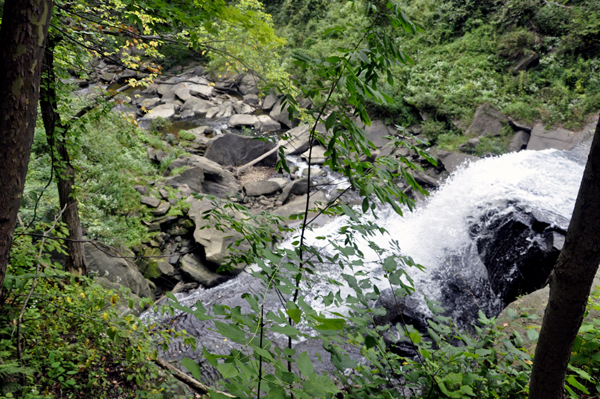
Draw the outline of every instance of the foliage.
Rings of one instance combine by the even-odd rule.
[[[56,255],[64,252],[61,247],[60,238],[65,236],[66,230],[59,226],[53,231],[53,239],[42,239],[21,228],[17,230],[5,284],[5,295],[0,306],[0,352],[5,363],[0,364],[0,372],[5,377],[0,380],[1,397],[38,398],[64,397],[72,398],[92,397],[96,398],[131,397],[162,398],[164,390],[171,391],[173,382],[159,376],[157,370],[149,362],[155,355],[156,351],[144,325],[130,313],[148,304],[148,300],[133,299],[127,292],[104,288],[84,278],[76,278],[62,270],[62,266],[52,261]],[[24,301],[30,291],[34,294],[26,305]],[[22,323],[17,320],[24,307]],[[22,347],[20,357],[17,348],[20,341]],[[36,266],[42,271],[36,274]],[[37,228],[45,228],[41,223]]]

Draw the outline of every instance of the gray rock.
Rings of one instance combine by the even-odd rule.
[[[149,194],[149,188],[146,186],[140,185],[136,185],[135,184],[134,189],[142,195],[144,196],[148,196]]]
[[[278,101],[278,97],[273,94],[269,94],[264,100],[262,105],[262,109],[265,111],[270,111],[277,102]]]
[[[543,150],[547,149],[570,150],[574,148],[578,143],[578,138],[575,133],[562,128],[557,128],[549,130],[546,130],[542,124],[537,124],[533,129],[531,133],[531,137],[526,148],[529,150]]]
[[[111,82],[115,79],[116,75],[115,73],[105,72],[100,75],[100,78],[102,81],[110,83]]]
[[[119,253],[109,246],[99,243],[84,243],[84,251],[87,264],[88,273],[91,275],[105,278],[111,282],[120,284],[129,288],[131,292],[140,297],[146,297],[153,298],[152,290],[148,282],[139,271],[136,265],[126,259],[123,259]]]
[[[246,195],[250,197],[257,197],[263,195],[271,195],[281,190],[280,185],[276,182],[265,180],[260,181],[250,182],[244,184],[243,189]]]
[[[231,134],[227,133],[214,138],[209,142],[205,153],[205,157],[222,165],[229,165],[238,166],[243,165],[261,156],[275,147],[273,143],[259,140],[248,137]],[[277,154],[274,153],[258,163],[257,166],[274,166],[277,161]]]
[[[525,71],[539,64],[539,57],[537,53],[533,52],[525,55],[518,60],[515,65],[510,68],[510,72],[514,75],[518,75],[521,71]]]
[[[255,122],[254,127],[257,131],[264,133],[267,132],[271,132],[281,130],[281,126],[279,122],[273,120],[267,115],[259,115],[257,118],[257,122]]]
[[[252,115],[248,115],[236,114],[238,115],[234,115],[229,119],[228,126],[233,128],[241,126],[253,126],[258,122],[258,118]]]
[[[377,148],[381,148],[386,145],[390,141],[382,137],[393,135],[397,132],[391,127],[389,127],[379,120],[373,120],[370,126],[365,126],[362,122],[358,121],[357,124],[358,126],[366,131],[368,138]]]
[[[239,90],[242,95],[253,94],[258,94],[259,92],[258,87],[257,89],[257,84],[259,80],[258,78],[250,74],[243,77],[239,83]]]
[[[151,109],[157,105],[159,104],[160,100],[158,97],[154,97],[152,98],[148,98],[144,99],[140,102],[140,106],[141,106],[147,109]]]
[[[309,158],[309,152],[311,157],[311,163],[315,165],[322,165],[327,159],[324,153],[328,150],[325,147],[318,145],[312,147],[312,152],[309,150],[305,151],[301,156],[307,163]]]
[[[276,104],[273,106],[272,110],[269,115],[273,119],[290,128],[294,127],[293,121],[289,120],[289,113],[282,105],[279,99]]]
[[[152,120],[158,118],[163,118],[167,119],[172,117],[175,115],[177,104],[173,102],[168,102],[168,103],[157,106],[148,112],[142,119],[145,120]]]
[[[270,181],[275,182],[283,189],[289,182],[289,180],[282,178],[277,177],[275,178],[267,179]]]
[[[161,216],[165,215],[169,211],[171,206],[169,202],[162,202],[157,208],[151,211],[151,213],[155,216]]]
[[[308,179],[306,178],[291,181],[283,188],[282,193],[278,198],[278,201],[285,205],[288,199],[291,194],[298,195],[305,195],[308,191]]]
[[[195,170],[199,170],[203,173],[186,174],[185,178],[192,178],[188,181],[183,178],[178,179],[168,180],[168,184],[173,186],[173,182],[177,183],[177,187],[187,184],[191,190],[198,189],[202,191],[194,191],[200,193],[205,193],[221,197],[226,197],[231,194],[241,191],[241,185],[232,173],[222,168],[219,164],[204,157],[194,155],[189,156],[183,156],[174,161],[165,172],[167,176],[173,169],[184,166],[187,166]]]
[[[204,219],[205,212],[214,209],[213,202],[207,199],[198,199],[190,196],[187,201],[190,203],[189,217],[195,222],[196,227],[194,233],[194,237],[195,241],[204,247],[205,255],[207,261],[218,265],[222,265],[227,257],[231,252],[230,246],[240,239],[241,235],[234,230],[229,230],[221,231],[213,227],[211,221]],[[221,209],[221,211],[239,220],[244,217],[241,213],[228,209]],[[233,273],[239,273],[244,269],[242,264],[239,268],[234,270]],[[246,247],[240,247],[241,251]]]
[[[141,203],[150,207],[155,208],[159,206],[161,202],[159,199],[151,197],[143,196],[141,199]]]
[[[204,171],[200,168],[189,168],[182,172],[181,174],[167,179],[166,183],[172,187],[178,189],[185,184],[192,193],[203,193]]]
[[[208,119],[212,119],[221,111],[220,107],[216,106],[211,108],[206,112],[206,118]]]
[[[435,188],[439,187],[439,181],[434,178],[422,172],[418,171],[413,171],[409,173],[411,173],[419,185],[423,185]]]
[[[169,194],[167,190],[163,189],[159,189],[159,193],[162,199],[167,200],[169,199]]]
[[[452,173],[459,169],[461,165],[467,162],[478,160],[477,157],[465,154],[448,152],[446,151],[438,151],[438,157],[441,162],[448,173]]]
[[[209,101],[194,97],[190,97],[184,104],[181,108],[182,111],[193,111],[197,115],[206,114],[214,105]]]
[[[255,94],[248,94],[243,96],[243,101],[248,104],[253,105],[258,105],[259,101],[258,96]]]
[[[174,277],[176,276],[176,272],[174,267],[168,262],[161,261],[157,263],[157,269],[161,274],[161,276],[169,277]]]
[[[198,256],[187,254],[180,260],[180,266],[182,274],[186,277],[201,284],[208,289],[224,282],[231,278],[232,276],[220,275],[212,271],[202,263]]]
[[[323,169],[313,168],[307,168],[302,171],[302,175],[306,177],[308,176],[309,170],[311,178],[326,176],[328,174]]]
[[[496,137],[500,136],[505,124],[509,123],[507,118],[488,104],[483,104],[478,107],[475,113],[473,121],[466,133],[467,136],[489,136]]]
[[[301,125],[294,128],[285,133],[285,137],[290,137],[286,140],[280,140],[280,146],[285,147],[284,152],[285,155],[295,155],[300,154],[304,152],[309,148],[310,140],[310,134],[309,129],[307,125]]]
[[[126,298],[121,292],[121,285],[117,283],[111,281],[106,278],[102,277],[95,277],[93,282],[108,290],[113,290],[115,294],[119,296],[119,301],[116,305],[116,310],[119,316],[123,317],[129,315],[139,316],[144,309],[139,303],[141,299],[140,297],[130,292],[128,294]],[[129,306],[129,299],[132,299],[134,304],[132,309]]]
[[[507,149],[508,152],[517,152],[527,148],[531,135],[525,131],[521,130],[516,133],[512,139]]]
[[[174,86],[172,90],[175,93],[176,97],[185,102],[194,97],[192,95],[190,92],[192,89],[196,94],[200,94],[206,97],[210,97],[213,95],[214,89],[213,87],[198,84],[183,82]]]
[[[531,133],[531,132],[533,128],[532,126],[524,124],[520,122],[512,120],[509,120],[509,125],[516,131],[524,131],[527,133]]]
[[[294,214],[301,214],[305,211],[306,201],[306,195],[299,197],[293,201],[275,210],[272,214],[287,219]],[[317,206],[321,205],[322,206],[327,203],[327,196],[321,191],[312,193],[309,200],[309,207],[312,211],[309,212],[309,218],[315,215],[317,210]],[[287,225],[293,224],[301,222],[302,218],[294,220],[286,220]]]

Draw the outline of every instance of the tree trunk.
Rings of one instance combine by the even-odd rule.
[[[73,187],[75,183],[75,171],[70,161],[68,150],[65,144],[67,132],[67,128],[61,123],[60,114],[58,113],[56,87],[57,81],[54,72],[54,48],[57,41],[55,38],[48,38],[42,72],[40,106],[47,138],[50,149],[55,154],[52,158],[57,172],[58,187],[60,206],[63,210],[62,219],[68,228],[70,241],[67,241],[68,255],[66,265],[67,270],[74,274],[87,275],[87,268],[84,251],[82,230],[78,210],[78,204]]]
[[[564,395],[564,382],[574,340],[581,325],[592,284],[600,261],[600,121],[596,129],[565,243],[550,279],[550,297],[544,316],[539,340],[536,348],[530,384],[530,399],[562,399]]]
[[[30,155],[36,121],[41,71],[44,48],[53,6],[53,0],[5,0],[0,35],[0,163],[2,170],[0,174],[0,294],[2,288],[8,262],[19,208],[21,203]]]

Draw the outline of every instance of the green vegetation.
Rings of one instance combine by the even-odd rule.
[[[322,135],[311,129],[311,139],[327,147],[327,166],[348,178],[363,200],[360,212],[333,200],[323,212],[328,215],[345,217],[348,223],[332,236],[317,238],[334,249],[327,256],[303,241],[308,228],[305,218],[290,250],[273,248],[278,236],[291,232],[267,212],[253,214],[240,204],[224,201],[203,216],[213,229],[238,232],[241,236],[226,266],[257,263],[253,275],[284,298],[280,310],[265,312],[264,293],[243,295],[252,312],[216,304],[210,313],[199,302],[193,310],[179,305],[174,296],[164,311],[189,313],[202,320],[215,320],[215,331],[244,348],[212,354],[206,349],[203,357],[224,377],[218,384],[237,397],[332,398],[339,393],[356,398],[470,398],[527,398],[532,359],[528,344],[537,341],[537,329],[531,329],[525,337],[503,333],[504,327],[482,314],[474,332],[460,331],[435,303],[428,303],[433,316],[424,333],[409,325],[375,326],[374,319],[382,313],[372,306],[380,293],[374,281],[360,269],[368,263],[357,242],[364,239],[377,254],[384,281],[400,299],[414,293],[408,268],[422,268],[395,248],[380,248],[374,236],[385,231],[374,222],[360,222],[360,213],[373,215],[377,203],[389,203],[399,214],[416,204],[397,184],[402,179],[416,192],[427,195],[409,172],[422,169],[418,163],[385,155],[371,162],[363,159],[374,149],[356,123],[378,118],[406,127],[420,122],[423,134],[441,149],[456,150],[468,140],[457,126],[468,126],[478,105],[488,103],[517,120],[578,128],[600,105],[600,0],[573,1],[566,7],[533,0],[464,1],[460,0],[396,2],[424,31],[382,0],[369,7],[364,1],[286,0],[265,1],[239,0],[238,7],[223,12],[224,1],[204,11],[220,20],[189,30],[176,24],[195,52],[187,56],[188,45],[170,44],[159,47],[174,66],[192,59],[206,61],[214,73],[231,75],[251,67],[284,92],[289,111],[309,122],[323,122],[329,134]],[[134,314],[151,303],[63,271],[55,259],[65,254],[59,240],[67,235],[63,224],[52,225],[60,209],[50,153],[39,122],[20,213],[22,219],[14,241],[0,311],[0,397],[46,398],[117,397],[167,398],[175,395],[174,383],[151,364],[159,346],[177,338],[193,348],[202,343],[167,328],[162,331],[144,325]],[[141,221],[150,214],[132,186],[158,178],[185,151],[165,145],[170,122],[155,118],[146,132],[115,112],[100,112],[82,120],[68,142],[76,172],[76,190],[85,237],[127,249],[153,238]],[[572,398],[600,393],[600,321],[594,320],[581,326],[571,359],[567,390]],[[309,306],[299,294],[303,284],[321,283],[316,260],[338,270],[352,292],[345,297],[337,290],[317,298],[318,306]],[[319,375],[307,355],[291,348],[292,340],[320,339],[337,371]],[[497,138],[482,137],[473,154],[503,154],[511,138],[508,130]],[[510,71],[520,59],[536,53],[540,64],[530,70]],[[396,138],[391,142],[436,163],[421,146]],[[211,54],[197,53],[203,42],[217,39],[221,33],[225,45]],[[279,347],[265,338],[265,330],[289,337],[290,347]],[[154,258],[139,267],[147,278],[159,277],[158,263]],[[169,152],[158,166],[151,164],[145,146]],[[166,216],[185,215],[191,205],[179,200]],[[300,109],[297,93],[316,105],[310,110]],[[182,130],[170,140],[194,141],[195,136]],[[594,293],[588,311],[600,310],[600,292]],[[188,359],[181,363],[200,380],[196,363]],[[167,25],[171,19],[145,21],[140,27]],[[399,355],[398,345],[410,345],[415,356]],[[360,364],[347,353],[351,346],[366,359]],[[59,106],[68,115],[73,103],[68,95]],[[158,256],[161,250],[145,248],[142,256]],[[171,175],[181,174],[187,167],[173,168]],[[531,319],[537,316],[524,313],[511,316]],[[114,51],[123,45],[115,38]],[[238,46],[246,38],[250,46]],[[333,288],[341,283],[330,278]],[[172,198],[175,190],[165,187]]]

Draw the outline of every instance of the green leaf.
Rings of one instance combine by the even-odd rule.
[[[301,320],[302,311],[299,309],[288,309],[287,308],[286,313],[295,323],[299,323]]]
[[[572,386],[589,395],[589,391],[574,377],[576,376],[571,375],[567,377],[566,382],[570,384]]]
[[[222,374],[223,378],[232,378],[236,377],[239,373],[238,369],[237,369],[233,363],[222,363],[217,366],[217,370]]]
[[[310,375],[314,373],[314,367],[309,357],[307,352],[303,352],[298,356],[297,361],[297,366],[300,371],[303,375],[308,377]]]
[[[332,381],[328,377],[324,375],[320,375],[313,373],[308,380],[303,383],[303,390],[309,395],[316,397],[323,397],[328,394],[336,394],[339,390]]]
[[[193,377],[200,381],[202,380],[201,369],[199,365],[194,361],[190,358],[184,357],[181,362],[182,366],[183,366],[191,373]]]
[[[539,338],[539,334],[536,330],[532,329],[529,329],[527,332],[527,336],[531,341],[535,341]]]

